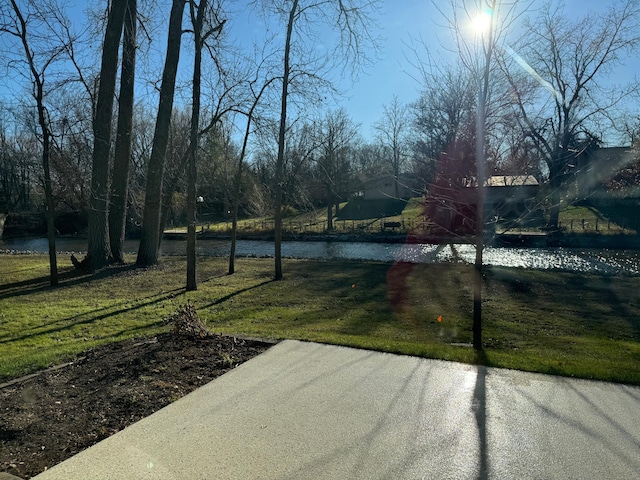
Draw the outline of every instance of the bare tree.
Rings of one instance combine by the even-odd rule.
[[[95,116],[93,122],[94,145],[93,151],[87,256],[85,260],[91,270],[96,270],[110,264],[112,257],[109,241],[108,222],[108,209],[109,155],[111,144],[112,121],[119,48],[127,4],[127,0],[114,0],[109,13],[102,51],[102,58]]]
[[[50,270],[50,283],[53,287],[58,284],[57,260],[56,255],[56,235],[54,222],[55,216],[55,204],[52,189],[51,168],[50,164],[51,156],[51,142],[52,138],[51,123],[48,110],[45,104],[45,84],[47,71],[60,56],[64,50],[64,46],[45,46],[47,42],[41,42],[42,51],[36,52],[31,41],[31,34],[27,18],[30,18],[38,22],[40,27],[47,27],[47,9],[55,9],[55,6],[48,3],[37,5],[29,3],[29,17],[25,17],[15,0],[11,0],[11,10],[4,11],[0,10],[3,16],[0,32],[12,35],[18,39],[25,56],[33,86],[32,95],[36,105],[42,150],[41,154],[44,177],[44,185],[46,208],[48,246]],[[42,57],[41,61],[35,56]]]
[[[192,92],[192,110],[190,128],[190,140],[188,170],[187,203],[187,256],[186,291],[192,291],[197,289],[196,268],[196,194],[197,172],[196,159],[197,155],[200,112],[200,84],[203,41],[203,28],[205,13],[207,9],[207,0],[201,0],[196,10],[194,4],[190,1],[190,13],[194,36],[194,62]]]
[[[482,279],[485,219],[484,204],[484,192],[486,173],[486,161],[488,146],[486,131],[487,118],[491,108],[496,109],[495,105],[501,103],[492,87],[497,84],[494,77],[497,73],[496,52],[503,44],[507,32],[519,16],[519,12],[526,10],[527,6],[518,6],[516,2],[502,2],[498,0],[477,0],[460,5],[450,0],[448,12],[433,1],[434,6],[440,11],[452,34],[455,42],[459,60],[476,82],[477,101],[475,139],[475,157],[476,175],[473,181],[477,193],[475,203],[475,254],[473,284],[473,347],[478,350],[483,349],[482,336]],[[469,35],[471,25],[475,27],[475,35]]]
[[[253,99],[247,111],[242,113],[246,115],[246,124],[241,151],[238,157],[238,163],[234,177],[232,205],[232,222],[231,243],[228,270],[228,274],[231,275],[235,273],[235,258],[237,239],[237,233],[238,213],[240,201],[240,193],[242,182],[244,160],[246,155],[248,142],[255,113],[262,97],[270,86],[276,79],[275,77],[266,78],[258,90],[255,88],[259,81],[259,75],[254,80],[249,83],[249,89],[253,97]]]
[[[382,119],[374,125],[377,135],[378,140],[385,148],[391,168],[391,171],[394,178],[394,192],[396,199],[400,197],[399,190],[399,178],[401,171],[404,167],[409,156],[409,141],[408,137],[410,129],[410,120],[408,108],[400,103],[397,96],[395,95],[389,105],[384,105]]]
[[[468,70],[459,64],[454,66],[447,66],[433,70],[425,71],[422,79],[423,89],[418,100],[411,105],[413,116],[413,125],[416,135],[414,148],[420,156],[434,161],[463,135],[468,124],[475,118],[475,110],[476,106],[475,91],[476,83]]]
[[[161,214],[162,191],[168,135],[171,119],[182,34],[182,18],[186,0],[173,0],[169,21],[169,28],[165,63],[159,97],[159,104],[156,121],[152,151],[148,166],[144,213],[143,218],[142,233],[136,263],[141,266],[147,266],[157,263],[159,248],[159,237]]]
[[[322,0],[318,1],[296,0],[265,0],[261,2],[265,10],[275,13],[284,23],[285,35],[282,68],[282,87],[280,107],[278,143],[278,153],[276,162],[274,255],[275,259],[275,280],[282,280],[282,178],[284,167],[288,107],[290,87],[294,87],[299,94],[305,91],[300,82],[305,78],[320,81],[326,86],[331,86],[324,77],[329,67],[340,68],[352,68],[354,72],[367,60],[366,55],[371,47],[377,47],[377,42],[370,30],[373,25],[371,14],[378,6],[378,0],[361,1],[349,0]],[[311,45],[318,37],[317,27],[331,25],[338,33],[338,40],[334,49],[322,55],[311,53],[317,50]]]
[[[326,195],[327,221],[327,231],[333,230],[333,205],[336,204],[336,216],[339,212],[338,208],[343,185],[347,180],[350,170],[350,151],[358,132],[357,128],[344,109],[328,112],[320,123],[317,142],[319,146],[316,163],[320,178],[325,187]]]
[[[118,102],[118,118],[113,171],[110,194],[109,225],[110,248],[114,261],[124,263],[124,253],[123,248],[125,236],[126,216],[129,186],[129,175],[131,160],[132,132],[133,120],[136,47],[137,0],[128,0],[124,24],[120,86],[120,92]]]
[[[588,139],[602,137],[602,126],[611,128],[622,101],[638,90],[637,83],[621,87],[601,83],[630,54],[636,52],[640,39],[640,7],[636,0],[624,0],[613,3],[604,14],[588,12],[572,22],[565,13],[564,5],[549,1],[539,14],[525,22],[525,36],[506,51],[504,69],[508,76],[522,128],[534,142],[547,166],[551,193],[549,227],[557,228],[564,182],[571,174],[571,167]]]

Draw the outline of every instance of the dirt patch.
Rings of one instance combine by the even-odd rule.
[[[201,338],[170,333],[151,338],[130,340],[94,348],[61,369],[50,370],[0,389],[0,472],[6,472],[24,478],[32,477],[158,410],[269,348],[272,344],[216,335]]]

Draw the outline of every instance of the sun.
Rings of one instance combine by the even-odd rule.
[[[471,23],[471,27],[474,32],[478,34],[482,34],[488,32],[491,26],[492,18],[492,12],[490,9],[486,9],[481,12],[479,12],[476,16],[472,18]]]

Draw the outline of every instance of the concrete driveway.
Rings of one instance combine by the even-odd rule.
[[[640,388],[497,369],[295,341],[284,341],[162,410],[36,477],[40,480],[65,479],[475,479],[628,479],[637,478],[640,471]]]

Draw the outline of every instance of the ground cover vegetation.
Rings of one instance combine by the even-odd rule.
[[[634,146],[639,128],[628,101],[637,91],[637,82],[609,86],[609,75],[637,52],[640,17],[637,0],[620,0],[604,7],[606,13],[583,12],[578,15],[554,1],[539,5],[492,1],[462,6],[454,2],[433,2],[432,8],[444,36],[450,33],[458,54],[439,60],[439,45],[408,41],[405,59],[419,90],[414,100],[404,103],[391,91],[368,135],[341,106],[336,71],[354,74],[375,62],[383,29],[382,2],[321,2],[266,0],[252,3],[242,14],[221,1],[199,2],[176,0],[155,8],[153,3],[119,0],[109,9],[96,6],[86,12],[90,28],[82,29],[71,20],[65,1],[9,2],[0,9],[0,34],[11,75],[10,91],[18,101],[0,104],[5,120],[0,126],[0,209],[11,212],[37,211],[47,214],[51,251],[55,253],[56,212],[77,215],[82,221],[68,227],[87,232],[89,253],[83,266],[95,269],[119,258],[123,224],[128,232],[142,236],[137,264],[155,264],[164,224],[194,224],[194,216],[218,221],[246,213],[274,219],[276,278],[281,276],[278,245],[288,209],[305,210],[326,209],[325,231],[350,227],[339,218],[340,205],[365,190],[368,181],[384,175],[393,179],[392,197],[401,197],[406,187],[421,195],[435,185],[472,186],[480,168],[487,175],[534,175],[544,186],[545,198],[540,200],[549,229],[567,226],[559,217],[561,206],[591,197],[596,190],[637,190],[637,155],[611,173],[614,183],[593,177],[592,153],[611,142]],[[244,14],[281,33],[255,39],[255,46],[240,42],[237,24]],[[338,25],[334,41],[320,54],[313,47],[327,25]],[[468,28],[477,12],[484,12],[484,29],[470,36]],[[132,83],[145,85],[156,94],[139,98],[140,89],[130,90]],[[166,48],[153,40],[161,30],[168,33]],[[55,255],[51,254],[51,283],[55,283]],[[247,121],[244,139],[233,133]],[[42,114],[35,128],[34,107]],[[196,287],[189,265],[190,288]]]
[[[289,273],[283,281],[274,281],[269,259],[239,259],[236,274],[226,276],[224,259],[198,258],[199,290],[186,293],[180,274],[184,267],[184,258],[168,257],[158,266],[140,270],[129,266],[112,267],[95,276],[81,274],[66,266],[61,270],[61,288],[48,288],[46,256],[2,256],[0,267],[2,282],[0,289],[2,332],[0,339],[0,379],[18,376],[60,362],[95,346],[141,335],[154,335],[168,330],[163,320],[189,301],[212,332],[318,341],[384,351],[580,377],[640,384],[640,305],[637,298],[639,277],[613,277],[572,273],[486,267],[484,280],[485,352],[478,353],[468,346],[471,341],[471,266],[461,265],[427,265],[287,260]]]

